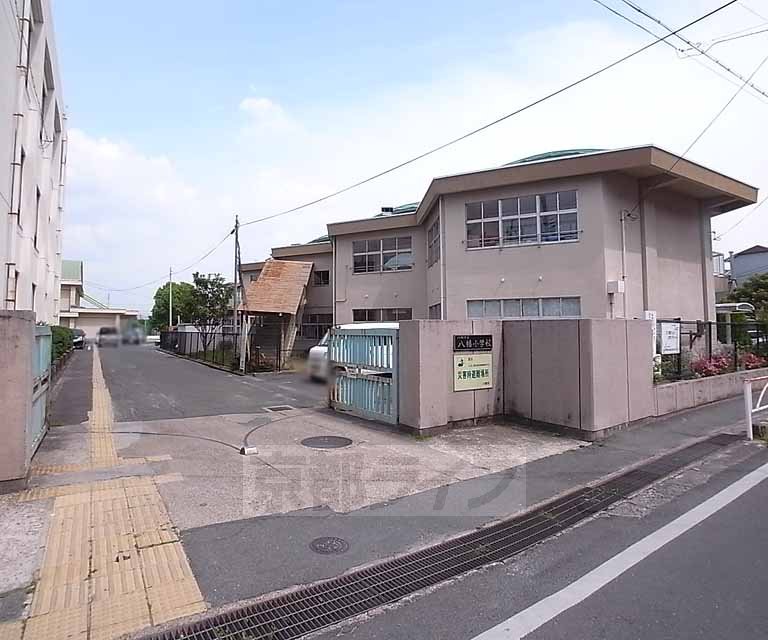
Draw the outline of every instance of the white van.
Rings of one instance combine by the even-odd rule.
[[[308,361],[308,370],[309,376],[312,380],[321,381],[326,381],[329,376],[328,343],[330,336],[330,332],[326,332],[320,342],[309,350]],[[361,322],[356,323],[341,325],[337,328],[346,329],[399,329],[399,322]]]

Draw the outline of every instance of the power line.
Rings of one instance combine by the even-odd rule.
[[[709,130],[735,100],[748,83],[764,65],[768,60],[767,55],[757,66],[747,79],[746,78],[739,88],[730,98],[688,146],[683,153],[677,156],[675,161],[669,168],[664,171],[669,175],[677,165],[691,150]],[[649,193],[659,187],[658,185],[650,187],[639,199],[637,203],[629,213],[630,216],[637,210],[642,202]]]
[[[632,58],[688,28],[708,18],[738,1],[732,0],[662,37],[658,37],[652,42],[592,72],[587,75],[556,90],[524,106],[466,133],[368,177],[323,196],[283,211],[239,224],[242,227],[283,216],[328,200],[366,184],[442,150],[490,128],[524,112],[581,84],[607,71]]]
[[[720,67],[728,73],[732,75],[742,82],[746,82],[744,76],[740,74],[688,39],[681,35],[675,33],[675,37],[684,42]],[[659,19],[652,15],[634,2],[630,0],[620,0],[626,5],[642,15],[656,23],[671,33],[673,30]],[[750,81],[746,80],[749,87],[768,99],[768,93]]]
[[[729,37],[725,37],[717,38],[710,42],[704,51],[708,51],[719,44],[753,36],[768,32],[768,28],[764,28],[762,29],[754,30],[748,33],[742,33],[739,35],[733,35]],[[681,52],[686,53],[692,49],[699,50],[692,47]],[[691,57],[695,54],[690,54],[684,57]],[[756,27],[752,27],[749,29],[756,29]]]
[[[766,196],[757,204],[749,211],[744,214],[740,219],[725,231],[723,233],[716,235],[715,240],[718,241],[737,227],[756,211],[761,208],[764,203],[768,200],[768,196]]]

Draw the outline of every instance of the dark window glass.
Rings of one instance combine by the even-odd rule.
[[[482,225],[483,224],[479,223],[466,224],[467,230],[467,245],[469,248],[480,247],[482,246]]]
[[[499,226],[497,221],[483,222],[483,246],[498,246],[499,242]]]
[[[405,237],[401,237],[397,238],[397,246],[398,250],[411,249],[412,244],[410,235]]]
[[[541,212],[546,212],[557,211],[557,193],[547,193],[539,196],[540,202]]]
[[[521,215],[525,214],[536,213],[536,198],[535,194],[530,196],[523,196],[519,198],[519,207]]]
[[[477,220],[481,218],[481,204],[479,203],[466,204],[466,220]]]
[[[382,240],[382,249],[385,251],[393,251],[397,248],[396,239],[394,238],[386,238]]]
[[[577,213],[567,213],[559,215],[560,239],[563,240],[570,240],[577,239],[578,235],[577,222]]]
[[[570,191],[564,191],[558,193],[559,199],[559,209],[562,210],[577,209],[577,192],[574,190]]]
[[[376,252],[381,250],[381,240],[378,239],[374,240],[367,240],[367,248],[368,252]]]
[[[397,254],[394,252],[384,252],[383,255],[383,270],[397,270]]]
[[[398,320],[412,320],[412,308],[403,308],[398,310]]]
[[[535,216],[530,218],[520,218],[520,241],[524,243],[538,242],[537,233],[537,222]]]
[[[515,244],[519,242],[519,219],[508,219],[502,221],[503,237],[504,242],[508,244]]]
[[[541,218],[541,238],[542,242],[553,242],[558,240],[558,215],[543,215]]]
[[[366,241],[353,241],[353,253],[365,253],[366,251]]]
[[[367,316],[366,310],[362,309],[353,309],[353,322],[361,322],[366,320]]]
[[[518,207],[518,199],[516,198],[507,199],[501,200],[501,210],[502,216],[513,215],[517,215],[519,210]]]
[[[362,273],[367,271],[367,259],[366,255],[356,255],[353,259],[353,273]]]
[[[367,256],[367,272],[376,272],[381,270],[381,255],[378,253],[370,254],[370,252]]]
[[[485,219],[498,217],[498,200],[489,200],[482,203],[483,214],[483,218]]]

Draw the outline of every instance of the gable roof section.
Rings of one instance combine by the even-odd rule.
[[[757,254],[768,252],[768,247],[760,245],[755,245],[749,248],[733,255],[737,256]]]
[[[283,313],[295,315],[298,310],[304,296],[305,289],[308,283],[312,268],[312,263],[281,260],[267,259],[264,264],[264,268],[256,281],[247,283],[245,291],[245,299],[240,306],[240,310],[250,313]]]

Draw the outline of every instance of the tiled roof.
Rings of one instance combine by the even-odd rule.
[[[239,309],[254,313],[285,313],[295,315],[302,301],[305,289],[308,283],[313,264],[308,262],[303,262],[267,259],[264,264],[264,268],[256,281],[246,283],[245,298]]]

